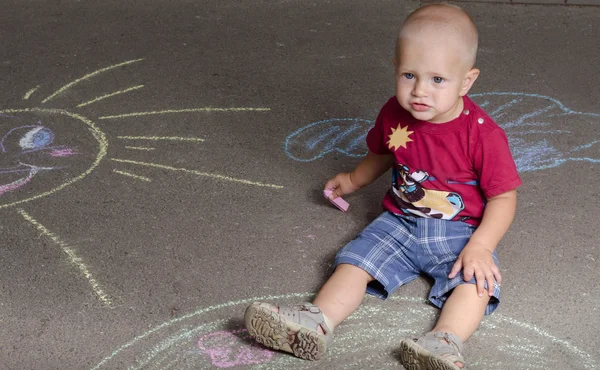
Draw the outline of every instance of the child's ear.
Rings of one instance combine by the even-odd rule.
[[[472,68],[472,69],[468,71],[463,81],[463,84],[460,92],[460,96],[462,96],[466,95],[478,77],[481,71],[475,68]]]

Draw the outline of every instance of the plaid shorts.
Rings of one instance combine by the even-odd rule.
[[[423,273],[436,280],[429,294],[429,300],[436,306],[441,308],[452,290],[458,285],[467,283],[476,284],[475,277],[466,283],[461,272],[453,279],[448,278],[451,268],[476,228],[463,222],[429,218],[411,217],[384,212],[361,232],[357,237],[338,252],[336,256],[334,266],[341,264],[351,264],[364,270],[376,279],[367,286],[367,293],[384,299],[401,286],[413,280]],[[494,282],[494,292],[486,308],[485,314],[491,314],[499,305],[500,287]],[[493,257],[495,264],[499,266],[497,255],[495,251]]]

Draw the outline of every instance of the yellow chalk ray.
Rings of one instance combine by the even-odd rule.
[[[28,100],[30,97],[41,85],[39,85],[35,87],[26,92],[26,93],[23,98],[24,100]]]
[[[48,237],[56,244],[61,247],[63,251],[67,254],[70,263],[79,269],[82,274],[87,280],[92,287],[94,293],[103,304],[109,307],[114,308],[112,298],[106,294],[101,286],[93,276],[92,276],[87,267],[83,262],[81,258],[77,256],[75,250],[64,242],[57,236],[36,220],[25,211],[22,209],[18,209],[18,213],[26,220],[32,224],[41,234]]]
[[[126,149],[137,150],[146,151],[150,151],[155,150],[155,148],[149,147],[141,147],[125,146]]]
[[[138,62],[143,60],[143,58],[140,59],[130,60],[118,64],[103,68],[93,72],[73,81],[62,87],[42,101],[42,103],[46,103],[61,93],[67,90],[73,86],[77,84],[90,78],[113,69],[119,68],[119,67],[130,64]]]
[[[101,120],[113,119],[117,119],[131,117],[136,117],[150,115],[168,114],[177,113],[200,112],[230,112],[253,111],[270,111],[270,108],[258,107],[259,108],[248,107],[226,108],[204,107],[200,108],[179,109],[169,110],[156,111],[144,112],[140,112],[128,113],[119,115],[103,116],[97,118]]]
[[[111,158],[111,160],[116,162],[133,164],[137,165],[157,168],[169,170],[174,171],[178,171],[196,175],[204,176],[222,180],[241,183],[249,185],[279,189],[283,188],[283,186],[265,183],[251,181],[242,179],[238,179],[227,176],[222,175],[203,172],[199,171],[173,167],[154,163],[149,163],[123,159]]]
[[[126,176],[138,179],[143,181],[150,182],[151,182],[151,179],[143,176],[132,174],[128,172],[124,171],[121,171],[114,169],[113,168],[113,172]]]
[[[134,86],[123,90],[101,96],[87,102],[82,103],[78,105],[77,106],[77,107],[81,107],[94,103],[98,101],[118,95],[122,94],[139,89],[144,87],[144,85],[137,85],[139,86]]]
[[[179,137],[171,136],[173,137],[159,136],[118,136],[117,138],[125,140],[142,140],[159,141],[163,140],[168,141],[197,141],[201,142],[205,141],[205,140],[201,138],[187,137]]]

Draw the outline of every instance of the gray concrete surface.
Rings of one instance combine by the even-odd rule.
[[[572,6],[600,6],[600,0],[460,0],[453,2],[459,5],[464,2],[477,3],[500,3],[523,4],[534,4]],[[436,1],[428,0],[422,0],[422,3],[430,3]]]
[[[4,1],[0,15],[0,115],[4,151],[0,155],[0,257],[0,369],[164,369],[237,368],[284,369],[398,368],[397,341],[428,329],[438,312],[423,301],[431,284],[424,278],[404,287],[388,301],[366,299],[363,308],[336,330],[336,339],[327,359],[314,363],[263,350],[249,342],[241,320],[245,306],[259,297],[284,303],[308,299],[326,279],[335,252],[380,212],[380,200],[388,185],[388,176],[349,198],[350,211],[344,214],[326,203],[319,193],[325,181],[339,171],[352,169],[365,146],[311,141],[328,130],[358,124],[352,138],[358,138],[393,91],[391,62],[395,33],[401,19],[419,3],[384,0],[360,1],[99,1]],[[479,3],[461,3],[475,18],[481,34],[480,77],[471,93],[508,131],[523,179],[516,221],[499,248],[504,278],[502,304],[467,344],[466,357],[471,369],[595,369],[599,367],[598,332],[600,325],[598,221],[599,143],[599,8]]]

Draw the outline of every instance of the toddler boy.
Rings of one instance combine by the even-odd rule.
[[[466,96],[481,71],[474,68],[478,39],[476,27],[470,17],[460,8],[446,4],[433,4],[419,8],[407,17],[398,35],[394,63],[396,74],[396,94],[381,109],[374,126],[367,135],[368,154],[351,173],[340,173],[326,183],[325,189],[332,190],[331,199],[351,193],[371,183],[392,168],[392,186],[382,202],[386,211],[336,254],[334,273],[321,289],[313,302],[292,307],[279,307],[271,304],[256,302],[247,308],[244,319],[250,335],[268,347],[289,352],[299,357],[313,360],[320,358],[332,340],[334,328],[359,307],[366,292],[384,299],[395,290],[423,273],[435,280],[428,299],[442,310],[435,327],[417,340],[401,340],[401,363],[408,369],[458,369],[466,366],[462,354],[463,344],[475,331],[484,315],[493,312],[499,303],[501,277],[495,248],[511,224],[516,208],[516,189],[521,182],[509,149],[506,134],[485,112]]]

